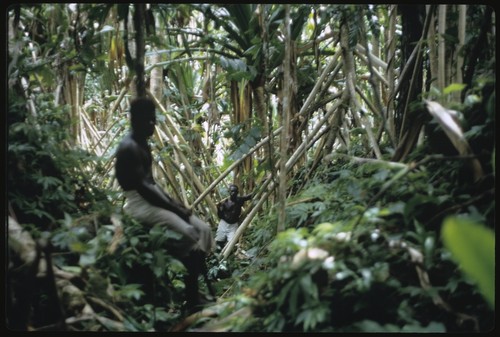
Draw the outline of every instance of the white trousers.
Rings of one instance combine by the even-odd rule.
[[[228,242],[232,240],[235,234],[238,227],[238,222],[231,224],[227,223],[226,221],[221,219],[220,221],[216,232],[215,241],[219,242],[220,241],[224,241],[227,239]]]

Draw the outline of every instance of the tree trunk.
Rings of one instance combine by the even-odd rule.
[[[386,44],[387,52],[386,50],[387,64],[388,64],[387,68],[388,88],[387,87],[388,96],[395,92],[395,86],[394,82],[395,74],[394,66],[396,51],[396,29],[397,7],[396,5],[391,5],[389,11],[389,27],[386,32],[387,36],[386,40]],[[389,96],[384,99],[384,104],[387,109],[386,117],[387,121],[387,126],[390,133],[394,135],[395,146],[397,146],[398,142],[396,135],[394,112],[394,100],[389,100]]]
[[[431,83],[437,79],[439,66],[438,65],[438,60],[436,46],[436,41],[437,41],[434,21],[435,21],[433,12],[429,15],[432,15],[431,22],[427,36],[428,42],[429,40],[428,46],[429,50],[428,53],[430,72],[428,80]],[[431,9],[432,5],[426,5],[426,10],[428,14]]]
[[[288,157],[289,143],[289,128],[291,108],[291,98],[292,94],[291,85],[291,55],[292,51],[291,40],[290,17],[290,5],[286,5],[285,28],[285,53],[283,65],[284,76],[283,87],[283,112],[282,123],[283,129],[281,133],[280,144],[280,166],[279,170],[278,213],[277,233],[285,230],[286,217],[285,206],[286,202],[287,182],[286,162]]]
[[[163,104],[163,68],[158,66],[151,69],[150,80],[150,90],[153,95]],[[161,53],[154,53],[147,62],[153,66],[158,63],[162,61]],[[160,31],[159,22],[161,21],[157,19],[155,20],[156,28],[155,26],[156,31]]]
[[[467,5],[458,5],[459,14],[458,25],[458,44],[456,49],[457,59],[456,70],[455,83],[463,83],[463,71],[462,73],[464,62],[464,58],[462,54],[462,50],[464,46],[465,42],[466,19]],[[460,99],[460,93],[456,92],[455,98],[458,102]]]
[[[144,31],[144,27],[145,3],[138,3],[140,4],[135,4],[134,19],[136,50],[135,68],[136,74],[136,81],[137,97],[144,97],[146,94],[146,90],[144,74],[144,60],[145,50]]]
[[[396,108],[395,119],[396,130],[399,135],[398,140],[398,146],[392,158],[393,161],[399,161],[404,160],[414,147],[417,142],[421,129],[425,121],[429,118],[422,109],[412,110],[409,109],[410,103],[418,99],[418,95],[422,92],[423,84],[423,79],[422,49],[421,40],[427,35],[435,5],[432,6],[426,16],[425,27],[422,21],[422,13],[425,13],[425,5],[400,5],[401,17],[403,29],[402,39],[401,43],[402,47],[402,64],[404,68],[400,75],[400,80],[397,104]],[[402,75],[408,69],[413,69],[411,77]]]
[[[446,32],[446,15],[447,5],[439,5],[438,8],[438,62],[437,85],[439,90],[442,92],[446,85],[446,44],[444,36]]]
[[[406,65],[409,60],[413,50],[419,41],[423,30],[422,13],[424,9],[423,5],[399,5],[399,9],[401,14],[402,29],[401,46],[401,64]],[[415,69],[414,84],[411,88],[411,80],[405,81],[401,85],[399,95],[400,98],[397,102],[395,117],[396,132],[400,135],[399,140],[400,142],[406,127],[403,124],[403,118],[405,114],[406,106],[406,101],[414,101],[421,92],[422,91],[423,83],[422,65],[417,64],[415,67],[410,67]]]

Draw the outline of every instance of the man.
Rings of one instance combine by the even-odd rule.
[[[198,275],[206,268],[205,261],[206,255],[210,253],[213,247],[213,240],[210,226],[192,214],[191,210],[172,198],[156,184],[152,174],[152,158],[148,140],[153,134],[156,121],[154,102],[147,98],[137,98],[131,102],[130,112],[131,132],[125,136],[119,145],[116,155],[115,171],[118,182],[125,192],[126,202],[124,208],[125,212],[142,224],[152,226],[159,224],[179,234],[179,238],[167,240],[169,253],[180,260],[186,266],[187,274],[185,278],[187,307],[192,308],[202,303],[198,288]]]
[[[239,191],[236,185],[233,184],[229,186],[230,196],[217,205],[218,215],[220,219],[215,238],[218,249],[222,249],[222,248],[226,241],[231,241],[234,236],[239,224],[242,207],[244,202],[251,199],[253,194],[249,194],[242,197],[238,196]]]

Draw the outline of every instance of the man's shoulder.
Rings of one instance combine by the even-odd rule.
[[[128,151],[137,149],[139,146],[139,144],[135,141],[131,135],[132,134],[127,134],[127,135],[123,137],[123,138],[120,142],[118,147],[118,151]]]
[[[124,137],[120,142],[116,151],[116,155],[118,160],[136,161],[141,156],[141,152],[143,151],[137,141],[133,139],[130,134]]]

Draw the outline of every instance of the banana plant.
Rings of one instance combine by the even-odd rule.
[[[284,46],[279,40],[282,35],[281,27],[283,23],[285,12],[283,6],[262,4],[229,4],[220,6],[202,5],[196,6],[209,19],[213,21],[216,27],[221,27],[225,34],[206,37],[219,47],[232,53],[232,57],[220,56],[218,60],[231,83],[230,87],[232,108],[232,124],[242,124],[248,133],[252,128],[252,120],[257,120],[261,125],[263,135],[271,134],[273,116],[268,115],[267,98],[269,91],[265,86],[273,76],[280,76],[278,69],[281,66],[284,54]],[[305,6],[297,6],[292,16],[292,40],[298,39],[308,17],[309,8]],[[236,169],[236,178],[248,174],[252,168],[253,160],[250,155],[241,166]],[[250,178],[246,183],[246,188],[252,189],[254,183]],[[265,158],[270,158],[269,149],[265,148]]]

